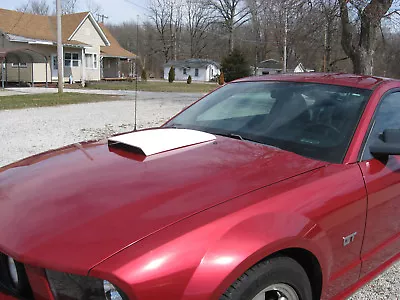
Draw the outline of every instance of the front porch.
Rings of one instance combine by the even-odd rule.
[[[114,80],[132,77],[136,76],[135,67],[135,61],[126,58],[114,57],[110,57],[104,56],[106,57],[102,57],[101,68],[101,78],[105,80]]]

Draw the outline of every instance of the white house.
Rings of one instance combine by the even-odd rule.
[[[36,15],[4,9],[0,9],[0,65],[0,78],[2,82],[16,82],[45,83],[57,81],[58,70],[56,40],[56,16],[48,16]],[[103,24],[97,22],[90,12],[62,15],[63,34],[62,39],[64,51],[64,80],[68,81],[70,77],[75,81],[95,81],[104,78],[114,78],[121,77],[122,71],[122,66],[135,58],[135,54],[123,49],[117,41]]]
[[[175,80],[180,81],[186,81],[190,75],[192,77],[192,81],[201,81],[206,82],[210,81],[220,74],[220,65],[214,61],[205,59],[186,59],[188,60],[172,61],[164,65],[164,79],[168,81],[168,75],[171,67],[173,66],[175,69]]]

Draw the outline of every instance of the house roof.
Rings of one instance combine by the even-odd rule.
[[[281,70],[282,68],[282,63],[274,59],[268,59],[263,61],[258,64],[258,68],[274,69]]]
[[[0,7],[0,31],[12,36],[25,38],[27,42],[30,40],[50,41],[55,43],[57,39],[56,34],[57,29],[55,16],[47,16],[31,14],[10,10],[2,9]],[[64,45],[80,46],[81,47],[88,46],[88,44],[78,41],[73,40],[73,35],[86,18],[92,15],[88,12],[82,12],[80,13],[70,14],[62,16],[62,39]],[[102,47],[101,52],[114,57],[134,57],[135,55],[122,48],[105,26],[98,24],[99,25],[98,29],[103,36],[110,45]]]
[[[47,16],[31,14],[10,10],[0,9],[0,30],[5,33],[28,38],[49,41],[56,41],[56,16]],[[68,39],[81,22],[88,14],[87,12],[65,15],[62,16],[63,37],[63,43],[71,43]]]
[[[219,68],[220,68],[220,65],[216,62],[212,60],[204,59],[186,59],[188,60],[171,61],[165,64],[165,67],[169,67],[173,66],[176,68],[201,68],[206,67],[210,65],[213,65]]]
[[[100,28],[102,29],[110,43],[110,46],[102,46],[101,48],[101,52],[104,57],[115,57],[132,58],[136,57],[136,55],[132,53],[120,46],[120,45],[113,35],[111,33],[107,27],[102,23],[99,23]]]

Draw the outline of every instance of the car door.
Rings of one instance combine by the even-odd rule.
[[[367,220],[364,241],[362,251],[362,263],[361,277],[372,271],[399,253],[400,243],[400,156],[390,156],[384,159],[378,159],[373,157],[369,150],[370,145],[380,138],[380,134],[387,129],[400,129],[400,90],[395,90],[388,93],[382,98],[378,106],[370,126],[370,130],[367,136],[365,146],[361,158],[360,166],[364,177],[368,195],[368,203]]]

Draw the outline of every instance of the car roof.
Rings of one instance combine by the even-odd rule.
[[[233,82],[250,82],[275,81],[298,82],[315,83],[335,85],[344,86],[354,87],[356,88],[373,90],[379,85],[385,82],[398,82],[400,88],[400,80],[395,80],[395,79],[371,76],[350,74],[340,73],[294,73],[290,74],[266,75],[265,76],[251,77],[240,79]]]

